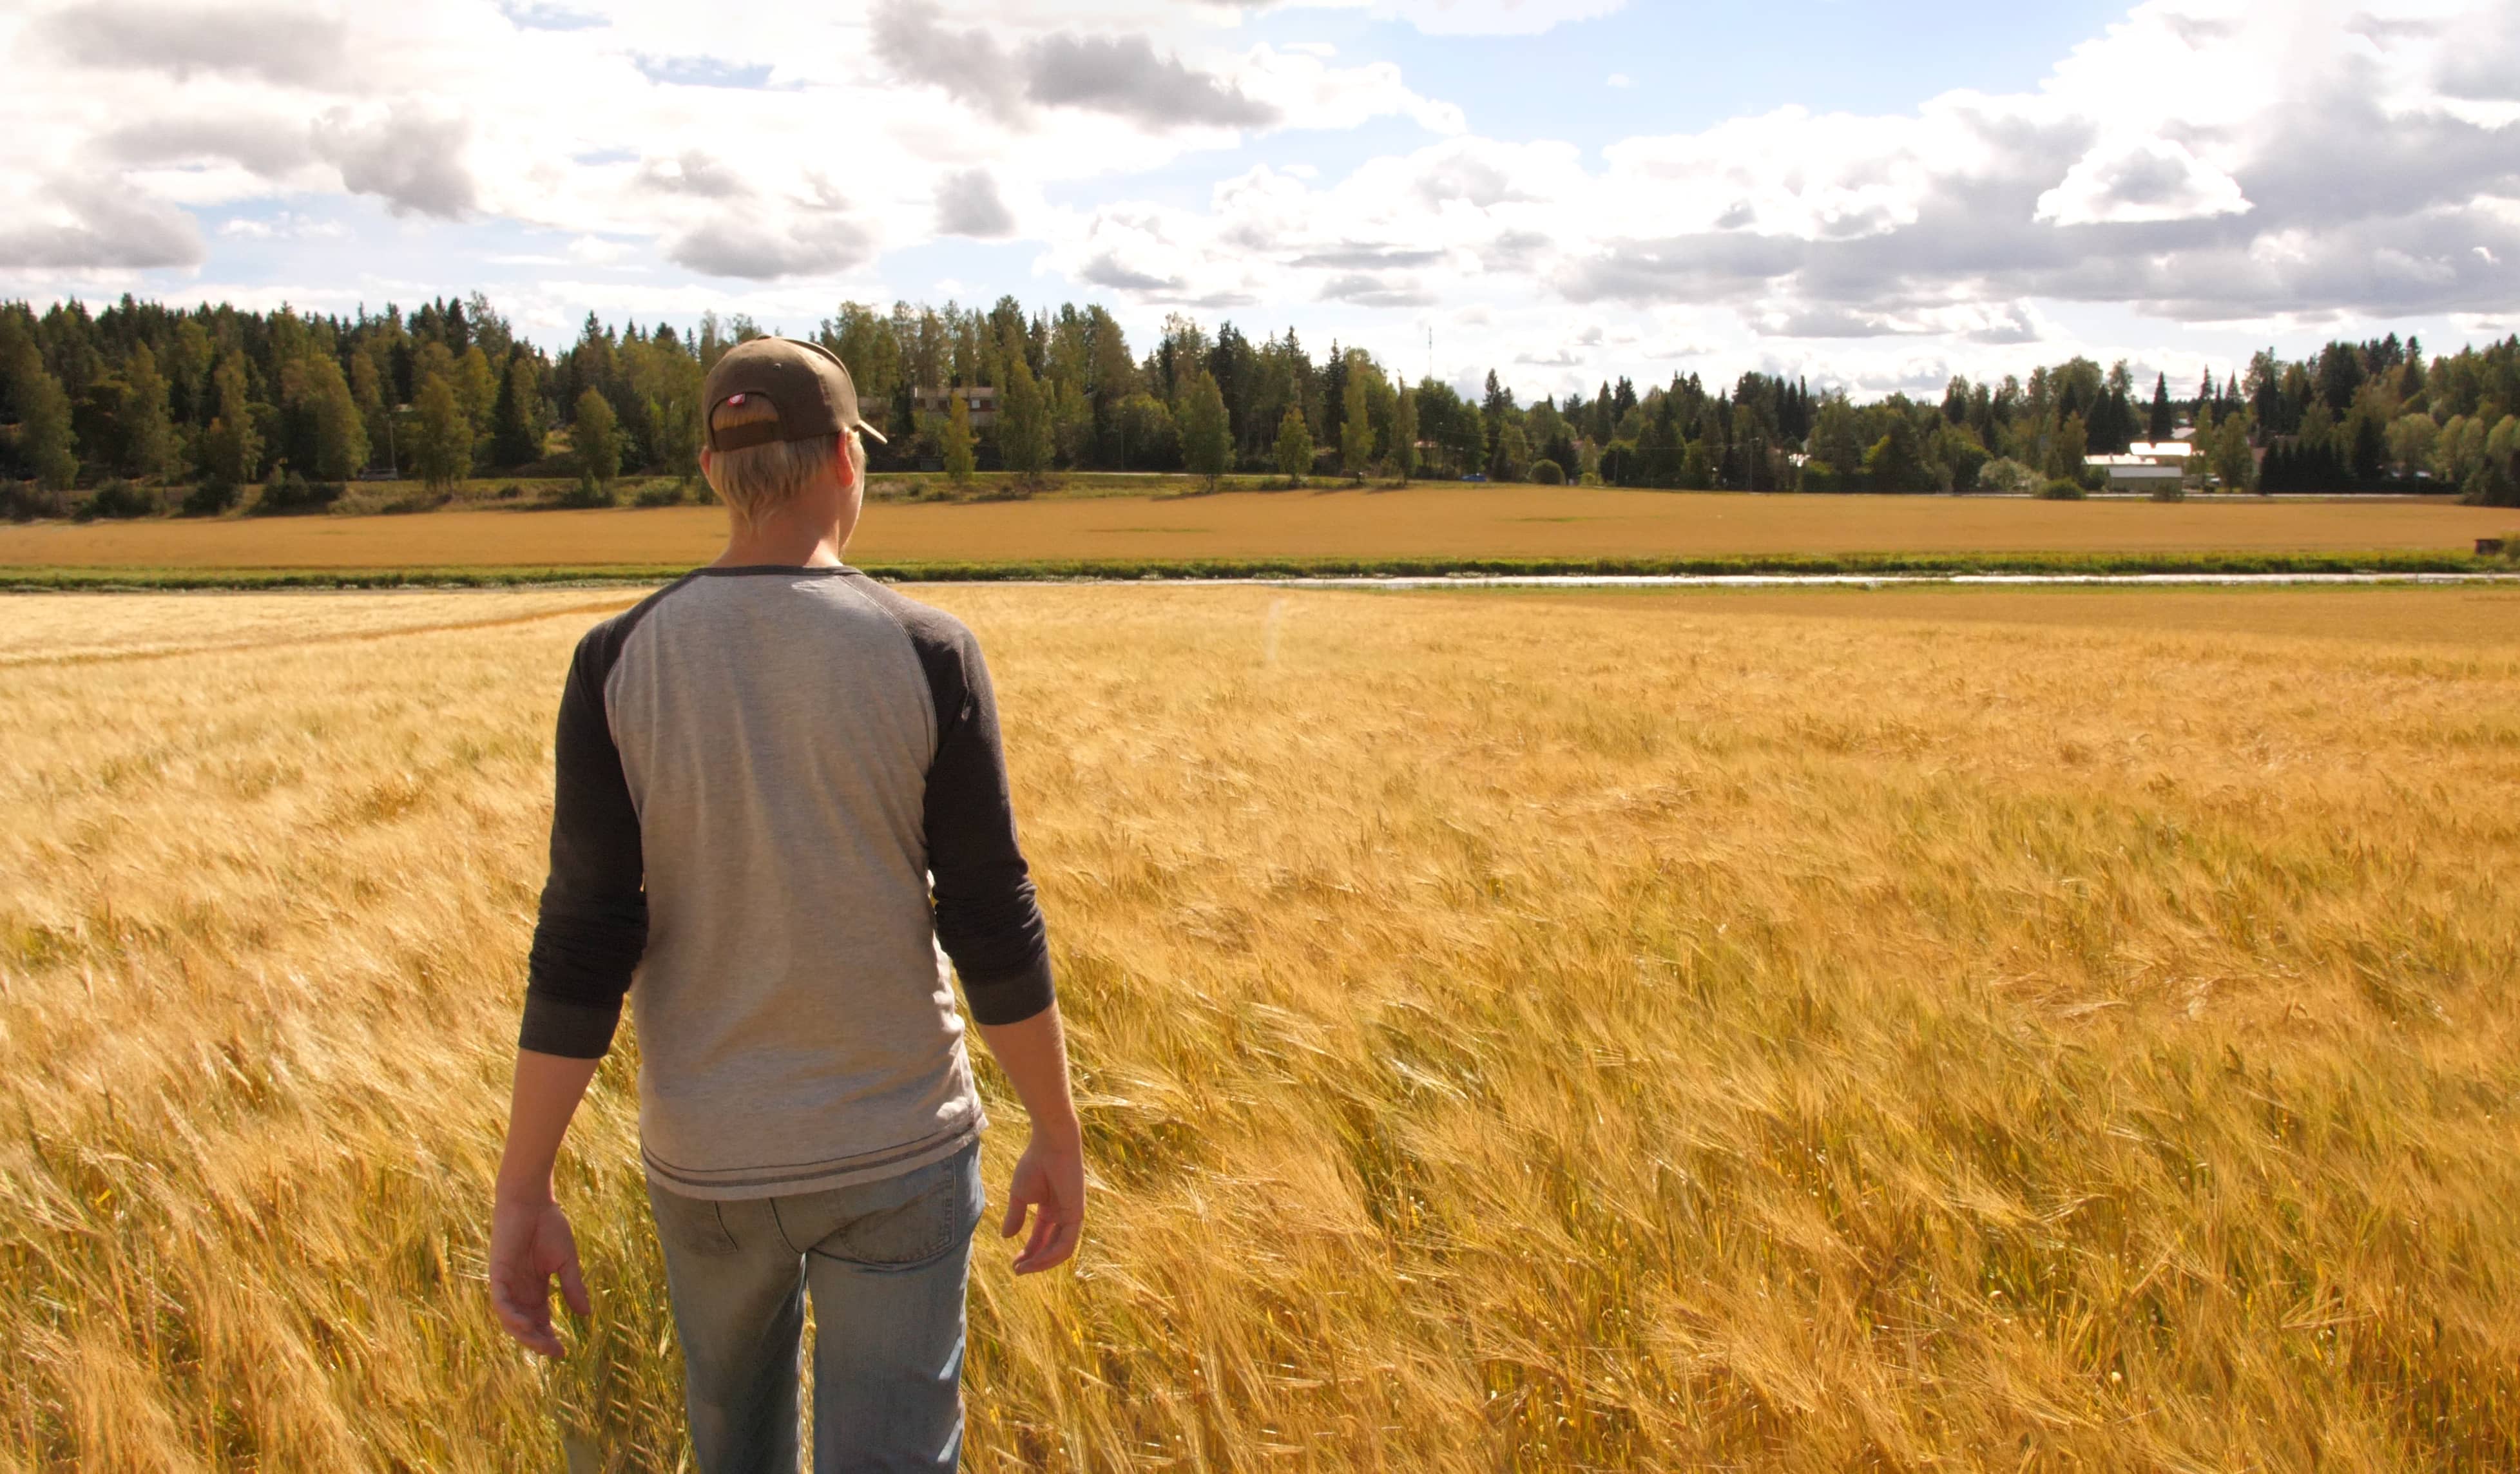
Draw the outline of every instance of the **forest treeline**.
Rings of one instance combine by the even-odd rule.
[[[1915,492],[2027,489],[2066,495],[2102,479],[2090,458],[2190,431],[2190,478],[2235,490],[2446,489],[2496,505],[2520,504],[2520,337],[2427,360],[2414,338],[2331,343],[2300,362],[2262,352],[2244,370],[2182,399],[2083,357],[1991,384],[1955,379],[1939,403],[1897,394],[1868,403],[1757,372],[1711,390],[1694,375],[1522,403],[1491,373],[1475,397],[1430,378],[1412,383],[1363,350],[1335,346],[1316,357],[1290,330],[1261,337],[1174,316],[1143,354],[1099,304],[1031,312],[1010,296],[988,308],[842,305],[814,332],[851,366],[868,415],[892,440],[875,453],[878,469],[1104,469],[1460,477],[1692,489]],[[698,381],[720,352],[762,330],[745,317],[704,317],[695,331],[587,319],[575,342],[554,355],[520,337],[479,292],[466,298],[345,316],[122,300],[111,306],[0,304],[0,488],[12,515],[124,514],[169,505],[203,515],[230,510],[251,484],[264,511],[319,506],[348,480],[388,474],[445,487],[471,476],[567,476],[600,502],[619,474],[689,478],[697,472]]]

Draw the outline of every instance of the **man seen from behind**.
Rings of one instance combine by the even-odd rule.
[[[703,388],[703,472],[729,511],[731,536],[720,558],[591,631],[577,648],[561,697],[550,873],[531,951],[507,1147],[498,1182],[488,1268],[495,1312],[519,1343],[557,1358],[550,1281],[581,1316],[591,1307],[552,1172],[562,1136],[629,1000],[640,1042],[641,1150],[686,1368],[691,1438],[701,1474],[796,1470],[805,1297],[815,1311],[814,1466],[818,1471],[953,1469],[962,1440],[961,1371],[970,1237],[983,1209],[978,1138],[984,1123],[951,980],[1031,1118],[1032,1137],[1012,1174],[1002,1233],[1031,1230],[1012,1266],[1019,1274],[1050,1269],[1073,1254],[1083,1218],[1084,1168],[1042,917],[1014,827],[990,679],[968,630],[840,561],[863,506],[866,426],[845,368],[819,345],[772,337],[739,343],[710,370]]]

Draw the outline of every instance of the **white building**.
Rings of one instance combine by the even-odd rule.
[[[2183,484],[2186,448],[2180,445],[2178,461],[2165,464],[2163,460],[2139,453],[2156,448],[2138,444],[2126,455],[2088,455],[2085,464],[2106,470],[2110,489],[2151,492],[2168,486]]]

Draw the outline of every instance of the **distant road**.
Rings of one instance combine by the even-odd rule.
[[[1592,488],[1438,484],[1386,492],[1343,488],[1164,499],[1108,496],[1013,502],[872,504],[850,557],[870,564],[1111,559],[1414,558],[1634,558],[1773,555],[2031,553],[2466,553],[2476,538],[2520,531],[2520,512],[2427,501],[2297,502],[2233,496],[2161,505],[2145,501],[2052,502],[1983,498],[1690,494]],[[447,512],[417,514],[0,525],[0,566],[316,569],[697,563],[715,554],[724,518],[714,507],[649,510]]]

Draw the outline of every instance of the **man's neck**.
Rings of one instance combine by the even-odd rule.
[[[813,523],[784,514],[771,516],[751,526],[732,528],[725,548],[711,566],[839,566],[850,529],[832,522]]]

